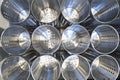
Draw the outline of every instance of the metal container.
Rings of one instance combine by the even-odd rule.
[[[58,79],[60,75],[60,64],[58,60],[51,56],[47,55],[42,55],[44,56],[41,56],[34,60],[34,62],[32,64],[31,69],[31,73],[34,80],[58,80]]]
[[[67,20],[72,23],[80,23],[84,21],[88,16],[90,11],[90,5],[88,0],[62,0],[61,6],[61,10],[62,14],[66,20]]]
[[[6,29],[2,32],[1,39],[2,48],[9,54],[12,55],[23,55],[29,48],[31,44],[30,36],[28,31],[24,28],[22,26],[16,25],[12,25]]]
[[[79,54],[83,53],[89,48],[90,42],[90,34],[89,33],[83,26],[79,25],[72,25],[68,27],[63,31],[62,38],[62,44],[65,50],[69,52],[71,54]]]
[[[11,56],[9,57],[8,57],[4,59],[0,62],[0,70],[1,80],[28,80],[28,79],[30,75],[30,66],[28,62],[23,58],[19,56]]]
[[[90,65],[86,58],[83,57],[79,55],[72,55],[68,57],[64,60],[64,61],[62,65],[62,75],[65,80],[87,80],[90,74]]]
[[[40,26],[34,30],[33,34],[32,35],[32,45],[35,50],[41,54],[52,54],[58,50],[60,46],[61,42],[61,36],[59,32],[55,27],[48,25],[42,25]]]
[[[116,80],[119,74],[119,65],[116,59],[113,57],[109,55],[100,55],[102,56],[98,56],[92,63],[91,68],[91,73],[94,79],[97,80]]]

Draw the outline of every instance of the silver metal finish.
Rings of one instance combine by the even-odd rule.
[[[94,49],[96,51],[101,54],[109,54],[115,51],[117,48],[119,44],[119,35],[116,29],[113,27],[109,25],[101,25],[97,27],[96,27],[92,33],[91,38],[91,42],[92,46]]]
[[[19,56],[13,56],[6,58],[1,61],[0,64],[0,74],[2,79],[0,80],[28,80],[28,79],[30,75],[30,66],[27,61],[23,58]]]
[[[79,23],[84,21],[88,16],[90,11],[90,7],[89,2],[88,0],[62,0],[61,6],[61,10],[62,14],[65,18],[67,20],[72,23]]]
[[[87,80],[90,74],[90,65],[86,58],[83,57],[79,55],[74,55],[70,56],[64,60],[63,64],[62,65],[62,74],[64,79],[67,80]]]
[[[112,21],[118,16],[119,12],[119,5],[117,0],[92,0],[91,5],[91,11],[93,16],[97,21],[101,22],[105,23],[103,22],[108,22]]]
[[[69,52],[71,54],[80,54],[84,52],[89,48],[90,42],[90,34],[89,33],[83,26],[79,25],[72,25],[68,27],[63,31],[62,38],[62,44],[65,50]]]
[[[49,0],[33,0],[31,8],[32,13],[35,18],[40,22],[46,23],[50,23],[56,20],[56,18],[57,20],[60,14],[60,9],[59,4],[60,6],[59,1],[60,0],[51,0],[53,1]]]
[[[1,41],[2,47],[8,54],[13,55],[21,55],[25,53],[29,48],[31,44],[30,36],[28,31],[24,28],[22,26],[16,25],[11,25],[11,26],[4,30],[1,36]]]
[[[93,62],[91,66],[91,73],[94,79],[97,80],[116,80],[119,74],[119,65],[116,59],[113,57],[109,55],[102,55],[98,57],[93,61]]]
[[[56,28],[49,25],[42,25],[40,26],[34,30],[34,31],[32,35],[32,44],[34,49],[41,54],[51,54],[58,50],[59,47],[61,43],[61,37],[59,32]]]
[[[31,67],[31,73],[33,77],[34,80],[58,80],[58,79],[60,75],[60,62],[59,64],[58,60],[51,56],[47,55],[43,55],[43,56],[38,57],[33,63]]]

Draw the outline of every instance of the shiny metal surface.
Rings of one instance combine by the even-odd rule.
[[[3,77],[0,77],[4,80],[28,80],[28,79],[30,75],[30,66],[27,61],[23,58],[19,56],[12,56],[7,58],[6,58],[2,61],[0,63],[0,75]]]
[[[91,69],[91,73],[94,79],[97,80],[116,80],[119,74],[119,65],[116,59],[113,57],[109,55],[102,55],[98,57],[92,62]]]
[[[83,57],[79,55],[73,55],[71,56],[70,56],[64,60],[64,61],[62,65],[62,74],[65,80],[87,80],[90,74],[90,65],[86,58]]]
[[[80,54],[84,52],[89,48],[90,42],[90,34],[89,33],[83,26],[79,25],[72,25],[68,27],[63,31],[62,38],[62,44],[65,50],[69,52],[71,54]]]
[[[16,25],[11,25],[11,26],[4,30],[1,36],[1,41],[2,47],[8,54],[13,55],[21,55],[25,53],[29,48],[31,44],[30,36],[28,31],[24,28],[22,26]]]
[[[40,22],[46,23],[50,23],[54,21],[59,17],[60,13],[60,9],[59,4],[60,6],[59,1],[60,0],[51,0],[53,1],[49,0],[33,0],[31,8],[31,11],[34,17]]]
[[[108,22],[112,21],[118,16],[119,12],[119,5],[117,0],[92,0],[91,5],[91,11],[93,16],[97,21],[101,22],[105,23],[103,22]]]
[[[117,48],[119,44],[119,35],[116,29],[113,27],[109,25],[99,25],[101,26],[97,26],[92,33],[91,38],[91,42],[92,46],[94,49],[96,51],[101,54],[109,54],[115,51]]]
[[[59,64],[58,60],[51,56],[47,55],[43,55],[43,56],[38,57],[33,63],[31,67],[31,73],[34,80],[58,80],[58,79],[60,75],[60,62]]]
[[[57,51],[61,43],[61,37],[59,32],[56,28],[49,25],[42,25],[40,26],[34,30],[33,34],[32,35],[32,45],[35,50],[41,54],[51,54]]]
[[[82,22],[88,17],[90,10],[90,5],[88,0],[62,0],[61,6],[61,10],[62,14],[65,18],[67,20],[72,23],[78,23]]]

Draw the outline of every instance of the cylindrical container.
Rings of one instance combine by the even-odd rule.
[[[120,67],[120,65],[120,53],[119,52],[115,52],[109,55],[113,56],[117,61],[118,61]],[[119,80],[120,78],[120,73],[119,74],[119,75],[117,79],[115,80]],[[120,71],[120,68],[119,66],[119,73]]]
[[[7,28],[9,25],[9,21],[7,20],[3,17],[1,7],[3,0],[0,0],[0,28],[3,29]],[[1,33],[2,30],[0,30],[0,33]],[[2,34],[0,34],[0,35],[1,35]]]
[[[59,32],[55,27],[48,25],[42,25],[40,26],[34,30],[33,34],[32,35],[32,45],[35,50],[41,54],[51,54],[57,51],[59,47],[61,44],[61,36]]]
[[[119,65],[116,59],[113,57],[109,55],[100,55],[102,56],[98,56],[92,63],[91,68],[91,73],[94,79],[97,80],[116,80],[119,74]]]
[[[90,74],[90,65],[86,58],[83,57],[79,55],[72,55],[68,57],[64,60],[64,61],[62,65],[62,75],[65,80],[87,80]]]
[[[30,75],[30,66],[28,62],[23,58],[19,56],[10,56],[10,57],[3,59],[0,63],[0,73],[2,80],[28,80],[28,79]]]
[[[92,0],[91,5],[91,12],[95,20],[96,20],[103,23],[112,21],[118,16],[119,12],[119,5],[117,0]]]
[[[49,23],[54,22],[57,18],[58,20],[58,18],[60,14],[60,8],[59,4],[60,6],[59,0],[51,0],[53,1],[49,0],[35,0],[32,2],[31,11],[32,13],[35,18],[40,22],[45,23]]]
[[[1,39],[2,48],[9,54],[12,55],[23,55],[29,48],[31,44],[30,36],[28,31],[24,28],[22,26],[16,25],[12,25],[6,29],[2,32]]]
[[[4,58],[8,57],[8,54],[3,50],[3,48],[2,48],[1,39],[0,39],[0,61],[3,60]],[[0,21],[0,24],[2,25],[0,26],[0,37],[3,31],[4,31],[4,28],[6,28],[6,27],[4,27],[4,25],[5,23],[2,24],[2,22]],[[7,25],[7,24],[6,24]],[[2,26],[2,27],[1,26]],[[1,80],[1,79],[0,79]]]
[[[61,10],[62,14],[66,20],[67,20],[72,23],[80,23],[84,21],[88,16],[90,11],[90,5],[88,0],[62,0],[61,6]]]
[[[72,25],[68,27],[63,31],[62,38],[62,44],[65,50],[69,52],[71,54],[80,54],[84,52],[89,48],[90,42],[90,34],[89,33],[83,26],[79,25]]]
[[[32,64],[31,69],[31,73],[34,80],[58,80],[58,79],[60,75],[60,64],[58,60],[51,56],[47,55],[44,55],[39,57],[35,60],[34,61]]]
[[[1,7],[3,0],[0,0],[0,37],[1,35],[5,28],[6,29],[9,25],[9,21],[5,19],[2,15],[1,11]],[[0,41],[0,61],[7,57],[8,55],[2,48],[1,42],[1,38]],[[1,78],[0,80],[2,80]]]
[[[12,24],[18,24],[23,25],[21,24],[25,25],[34,26],[36,25],[35,21],[31,15],[30,12],[30,2],[32,1],[28,0],[3,0],[1,7],[1,12],[4,17],[5,18]]]
[[[90,47],[87,51],[80,55],[86,58],[90,64],[91,65],[95,58],[99,56],[100,54],[95,51],[91,48]],[[90,75],[88,79],[89,80],[93,80],[93,78],[91,74]]]
[[[91,37],[91,42],[92,46],[94,49],[96,51],[101,54],[109,54],[113,52],[118,48],[119,44],[119,34],[115,28],[109,25],[100,25],[96,27],[93,31]]]

